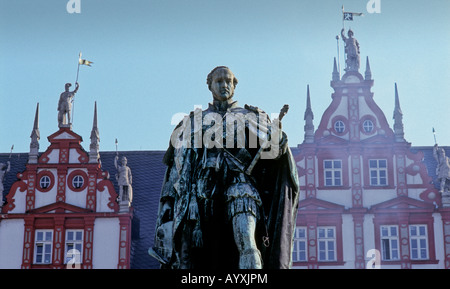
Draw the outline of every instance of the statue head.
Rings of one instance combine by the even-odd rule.
[[[229,68],[225,66],[218,66],[209,73],[207,77],[207,82],[209,90],[212,92],[214,99],[221,101],[225,101],[231,99],[234,94],[234,90],[238,82],[236,78]]]
[[[126,166],[127,162],[127,158],[126,157],[122,157],[121,162],[123,166]]]
[[[353,37],[354,34],[352,30],[350,28],[348,31],[348,37]]]
[[[71,83],[66,83],[65,86],[65,90],[68,91],[71,86]]]

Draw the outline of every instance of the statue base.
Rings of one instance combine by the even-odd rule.
[[[128,213],[130,211],[131,203],[128,201],[120,201],[119,204],[119,212],[122,213]]]
[[[445,208],[450,208],[450,192],[446,191],[442,193],[441,192],[441,196],[442,206]]]
[[[69,124],[60,124],[58,125],[60,129],[61,128],[70,128],[68,129],[72,130],[72,124],[71,123]]]

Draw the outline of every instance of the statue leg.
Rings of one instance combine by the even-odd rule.
[[[255,238],[256,224],[256,218],[252,214],[248,213],[240,213],[236,215],[232,219],[234,238],[240,255],[239,262],[239,269],[262,269],[262,261],[260,252],[257,247]]]
[[[123,187],[123,192],[122,199],[120,200],[124,201],[128,201],[129,200],[128,195],[128,187],[129,186],[125,185]]]
[[[191,237],[192,239],[191,228],[186,224],[185,224],[181,233],[180,249],[179,254],[179,269],[192,269],[193,265],[191,261]]]
[[[444,176],[442,179],[441,177],[440,189],[440,193],[443,193],[445,189],[446,183],[446,179]]]
[[[58,114],[58,126],[60,127],[63,123],[63,115],[61,111],[59,111]]]

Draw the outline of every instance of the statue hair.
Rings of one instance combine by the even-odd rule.
[[[210,89],[211,87],[213,76],[216,71],[220,69],[226,69],[230,71],[231,73],[231,70],[226,66],[217,66],[208,74],[207,79],[208,88]],[[238,81],[236,77],[235,77],[233,73],[232,72],[233,76],[233,84],[235,88],[238,83]]]

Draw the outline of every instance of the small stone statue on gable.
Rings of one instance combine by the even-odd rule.
[[[126,157],[122,157],[120,166],[118,163],[119,156],[117,154],[114,161],[115,166],[117,170],[116,177],[119,187],[119,203],[124,202],[126,202],[130,204],[132,201],[132,177],[131,170],[127,165],[127,159]]]
[[[10,170],[10,163],[8,160],[7,163],[0,163],[0,207],[2,206],[3,202],[3,196],[4,186],[3,181],[4,183],[5,176]]]
[[[75,94],[78,90],[79,86],[78,82],[76,82],[76,87],[74,91],[70,92],[69,89],[71,87],[71,83],[66,83],[65,86],[65,92],[61,93],[59,101],[57,111],[58,109],[58,127],[66,127],[70,126],[72,109],[72,104]]]
[[[359,71],[360,65],[360,51],[359,42],[353,37],[354,33],[351,29],[348,30],[347,37],[344,34],[344,29],[341,30],[341,35],[343,40],[345,44],[346,64],[345,72],[346,71]]]
[[[436,143],[433,149],[433,155],[436,160],[438,164],[436,170],[436,174],[438,179],[440,183],[440,188],[439,192],[441,193],[443,197],[450,196],[449,187],[450,189],[450,161],[449,157],[447,157],[444,149],[439,147]]]

